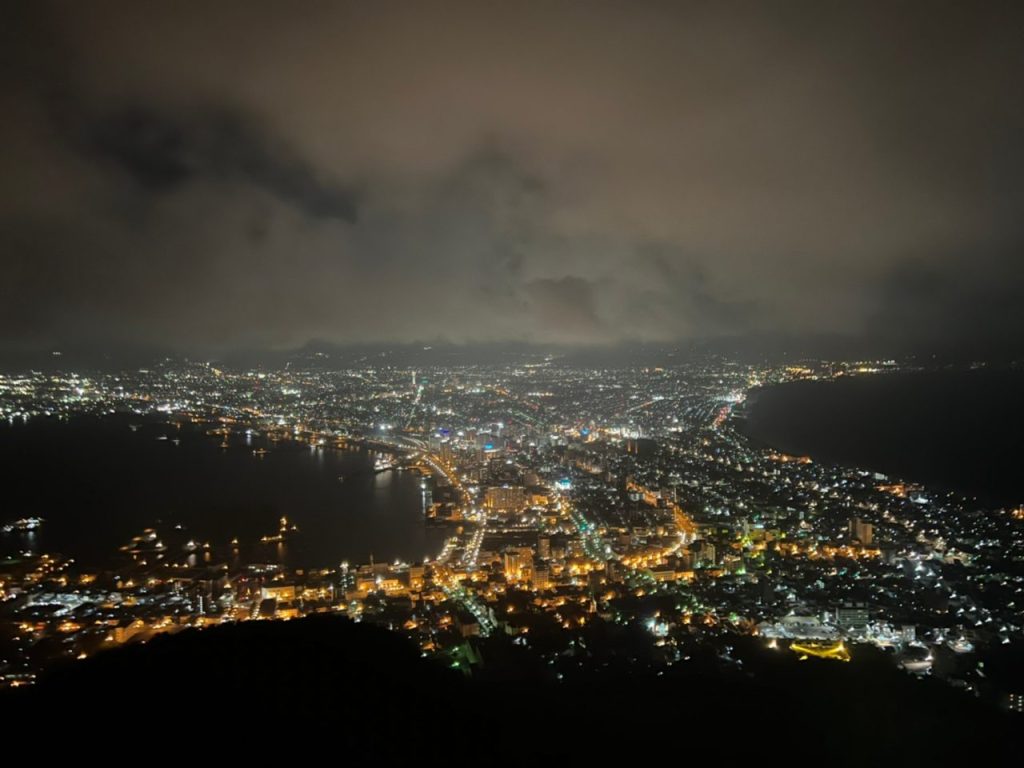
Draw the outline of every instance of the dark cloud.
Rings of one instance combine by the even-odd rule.
[[[698,260],[678,251],[677,247],[661,244],[646,244],[639,249],[635,261],[639,264],[648,263],[654,275],[654,284],[661,287],[660,291],[649,291],[638,297],[632,312],[645,312],[658,307],[659,301],[668,301],[684,327],[702,328],[705,337],[742,333],[758,326],[758,311],[754,302],[749,300],[729,300],[716,296],[708,284],[707,272]]]
[[[225,110],[199,113],[183,119],[141,106],[129,106],[90,122],[82,128],[82,149],[95,155],[99,160],[111,163],[129,176],[146,191],[159,192],[171,191],[205,176],[260,188],[299,208],[312,217],[332,217],[352,222],[356,220],[357,206],[355,192],[336,183],[323,183],[307,163],[289,155],[289,150],[258,134],[251,121]]]
[[[0,24],[0,140],[8,160],[0,182],[0,345],[149,344],[185,349],[299,345],[312,338],[341,343],[428,340],[481,343],[504,341],[591,345],[700,339],[855,338],[878,350],[1024,348],[1024,322],[1016,300],[1023,289],[1024,101],[1024,13],[1018,3],[670,3],[419,4],[309,3],[137,3],[106,2],[11,3]]]
[[[868,318],[866,335],[880,344],[886,343],[895,351],[919,351],[945,354],[962,353],[981,359],[994,354],[1024,351],[1024,305],[1021,301],[1021,289],[1024,284],[1024,259],[1019,248],[973,254],[941,254],[903,262],[882,278],[876,290],[878,310]]]
[[[578,277],[567,276],[557,279],[536,279],[527,286],[530,299],[530,309],[538,314],[541,326],[546,332],[545,336],[552,340],[562,337],[577,338],[589,338],[607,332],[599,318],[593,286],[588,280]]]

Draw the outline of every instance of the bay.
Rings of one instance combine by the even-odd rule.
[[[844,377],[831,381],[800,381],[761,388],[751,393],[741,431],[752,439],[791,454],[808,455],[816,460],[877,471],[971,496],[986,505],[1009,506],[1024,502],[1024,408],[1020,397],[1024,391],[1024,372],[1013,370],[913,372]]]
[[[116,561],[118,548],[146,528],[155,528],[162,537],[210,545],[222,554],[237,537],[240,555],[250,562],[279,562],[295,568],[327,567],[349,562],[404,560],[414,562],[438,554],[444,533],[424,526],[422,478],[410,471],[373,472],[374,453],[361,449],[313,448],[298,442],[271,442],[262,436],[230,435],[227,448],[220,448],[221,437],[207,434],[209,426],[175,425],[128,415],[101,418],[43,419],[0,425],[0,523],[35,515],[46,519],[38,532],[0,534],[0,554],[9,555],[22,551],[59,553],[92,567],[105,567]],[[260,544],[260,537],[277,534],[282,516],[298,528],[283,544]]]

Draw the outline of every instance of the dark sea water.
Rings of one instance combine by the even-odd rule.
[[[767,387],[752,393],[743,432],[755,440],[793,454],[809,455],[820,461],[868,469],[943,488],[956,490],[992,505],[1014,505],[1024,501],[1024,371],[971,371],[892,374],[843,378],[833,382],[798,382]]]
[[[219,448],[220,438],[207,435],[203,427],[175,426],[136,417],[112,416],[104,419],[85,417],[62,422],[50,418],[0,426],[0,523],[27,516],[41,516],[47,521],[36,534],[0,534],[0,555],[25,550],[59,553],[98,568],[108,564],[120,546],[149,526],[162,535],[210,543],[215,551],[225,551],[236,536],[245,562],[282,562],[293,567],[328,567],[344,562],[366,562],[371,554],[379,561],[402,559],[416,562],[439,551],[444,533],[424,527],[421,477],[410,472],[372,473],[374,454],[363,450],[312,449],[297,443],[272,443],[260,437],[231,436],[229,448]],[[282,515],[300,528],[284,545],[258,543],[261,536],[276,534]],[[252,450],[263,447],[269,452],[261,458]]]

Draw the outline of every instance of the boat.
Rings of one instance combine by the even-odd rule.
[[[261,537],[260,541],[263,543],[284,542],[287,534],[298,531],[299,530],[297,525],[289,523],[286,517],[282,516],[280,520],[278,533],[275,535],[268,535]]]
[[[34,531],[40,527],[44,520],[42,517],[29,517],[16,520],[10,523],[6,524],[0,528],[4,533],[10,533],[16,531]]]
[[[395,468],[395,464],[391,459],[379,458],[374,462],[374,469],[376,473],[385,472]]]

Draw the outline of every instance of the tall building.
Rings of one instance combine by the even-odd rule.
[[[543,536],[538,538],[538,556],[543,560],[547,560],[551,559],[551,555],[550,538],[546,536]]]
[[[526,507],[526,498],[525,489],[520,486],[494,486],[486,489],[484,497],[484,507],[491,510],[500,511],[518,511]]]
[[[870,546],[874,542],[873,533],[873,524],[863,521],[858,517],[854,517],[849,522],[849,533],[852,538],[858,541],[865,546]]]
[[[509,582],[530,581],[533,575],[533,563],[534,553],[530,547],[520,547],[516,548],[509,548],[504,554],[504,575]]]
[[[534,561],[531,576],[531,587],[536,590],[548,589],[550,576],[547,566],[538,561]]]
[[[693,567],[713,567],[716,563],[716,550],[713,544],[706,540],[699,540],[692,543],[689,548],[693,556]]]

